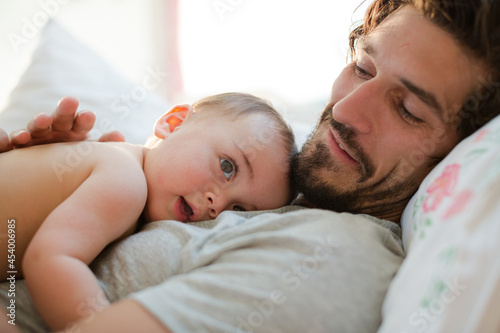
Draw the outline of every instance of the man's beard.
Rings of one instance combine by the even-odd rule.
[[[327,144],[313,134],[304,145],[301,151],[292,162],[293,171],[296,188],[304,197],[309,206],[340,212],[363,213],[383,218],[401,214],[405,206],[418,187],[414,174],[409,174],[404,180],[390,173],[380,181],[368,183],[375,171],[374,164],[356,140],[356,135],[353,130],[333,119],[331,108],[324,111],[315,132],[321,127],[331,126],[336,132],[346,149],[355,156],[360,165],[358,170],[359,178],[353,180],[351,185],[340,187],[335,180],[342,168],[333,157]]]

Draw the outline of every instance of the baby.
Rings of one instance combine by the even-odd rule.
[[[102,288],[87,265],[110,243],[134,232],[138,221],[174,220],[192,222],[212,219],[225,210],[261,210],[277,208],[290,202],[294,195],[290,180],[290,161],[296,150],[293,134],[280,115],[263,100],[247,94],[227,93],[204,98],[192,105],[178,105],[157,120],[154,126],[154,137],[144,146],[119,143],[82,142],[50,144],[15,150],[0,155],[0,187],[4,192],[0,208],[3,259],[0,262],[0,280],[24,276],[35,305],[51,329],[63,329],[66,324],[79,319],[78,308],[90,297],[96,297]]]

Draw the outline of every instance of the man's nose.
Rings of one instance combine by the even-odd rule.
[[[383,94],[379,83],[374,78],[355,87],[334,104],[332,111],[333,118],[337,121],[349,127],[354,130],[359,134],[368,134],[374,129],[381,115],[380,110],[383,106]]]

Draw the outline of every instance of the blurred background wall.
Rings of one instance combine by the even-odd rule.
[[[291,1],[283,0],[18,0],[0,0],[0,103],[4,100],[29,61],[40,31],[49,18],[55,19],[92,48],[130,79],[140,82],[148,68],[156,68],[167,73],[167,83],[158,87],[155,93],[172,102],[191,102],[205,95],[227,91],[246,91],[267,98],[292,120],[315,121],[327,99],[332,82],[346,63],[348,34],[353,22],[362,18],[366,4],[357,9],[362,0],[336,1],[326,0]]]

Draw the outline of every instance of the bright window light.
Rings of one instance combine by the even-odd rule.
[[[342,68],[346,65],[347,39],[353,21],[359,20],[364,12],[365,5],[353,14],[362,1],[352,1],[346,2],[327,0],[299,1],[275,0],[235,0],[181,1],[179,2],[180,16],[180,33],[179,37],[180,49],[180,58],[185,90],[188,95],[203,96],[224,91],[266,92],[279,97],[290,103],[306,103],[310,101],[325,100],[328,96],[331,85]]]

